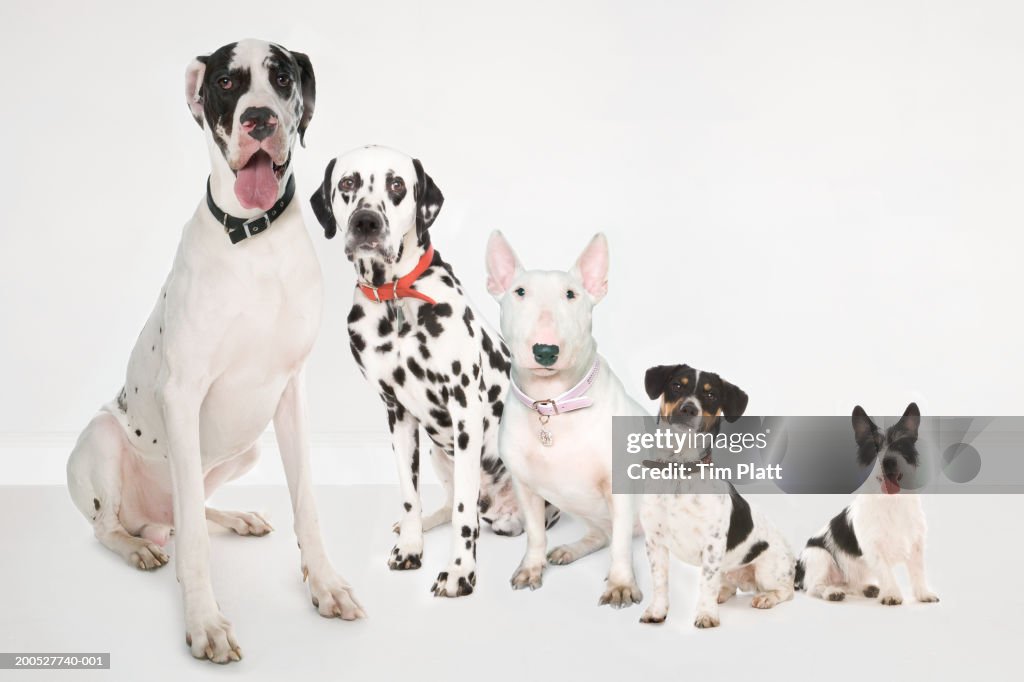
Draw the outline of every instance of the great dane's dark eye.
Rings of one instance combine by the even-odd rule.
[[[231,90],[234,86],[233,80],[228,77],[222,77],[217,80],[217,83],[221,89],[226,90]]]
[[[566,295],[567,299],[572,300],[576,298],[576,294],[575,292],[571,290],[567,290]]]
[[[515,294],[520,297],[524,297],[526,292],[524,288],[520,287],[516,289],[515,290]]]
[[[355,180],[351,177],[344,177],[341,181],[339,185],[340,189],[345,192],[352,191],[355,186]]]
[[[277,74],[276,81],[277,85],[283,88],[288,87],[292,84],[292,79],[290,75],[286,73],[282,72],[282,73]]]
[[[395,177],[390,180],[388,187],[389,192],[397,193],[403,191],[405,188],[405,184],[403,179],[399,177]]]

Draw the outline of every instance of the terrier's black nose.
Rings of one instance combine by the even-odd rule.
[[[558,345],[540,344],[534,344],[532,349],[535,360],[541,365],[545,367],[549,367],[554,364],[557,360],[559,349]]]
[[[242,114],[240,118],[243,127],[253,126],[248,130],[248,134],[256,140],[261,141],[270,136],[276,128],[277,124],[277,118],[273,110],[267,107],[249,107]]]
[[[680,413],[682,416],[691,418],[698,416],[698,408],[694,403],[690,402],[685,402],[680,408]]]

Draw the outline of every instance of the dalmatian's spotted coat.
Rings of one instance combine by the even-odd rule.
[[[392,570],[418,569],[422,561],[424,531],[451,520],[453,531],[451,561],[432,586],[434,595],[452,597],[472,594],[475,583],[476,546],[481,515],[498,535],[518,535],[524,530],[509,476],[497,452],[497,427],[503,411],[510,367],[508,347],[475,313],[450,265],[435,251],[429,265],[412,287],[437,303],[409,297],[385,301],[370,300],[357,286],[348,320],[351,352],[364,376],[378,392],[386,408],[399,474],[404,511],[395,528],[399,536],[387,562]],[[344,230],[346,255],[353,262],[360,283],[377,288],[412,272],[431,245],[428,230],[443,204],[443,195],[417,160],[385,147],[363,147],[329,162],[323,184],[310,201],[329,239],[340,229]],[[444,507],[424,517],[419,493],[420,427],[426,434],[432,462],[447,492]],[[549,525],[558,517],[553,506],[548,512]]]

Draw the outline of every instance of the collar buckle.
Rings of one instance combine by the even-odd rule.
[[[266,214],[261,215],[261,216],[244,221],[242,227],[247,237],[251,237],[264,231],[270,226],[270,217]]]
[[[539,406],[546,406],[550,408],[555,415],[559,414],[558,405],[554,399],[545,399],[541,400],[537,400],[532,403],[532,409],[540,413]]]

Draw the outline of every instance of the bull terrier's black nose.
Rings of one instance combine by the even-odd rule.
[[[534,344],[532,348],[535,360],[544,367],[548,367],[554,364],[557,360],[559,349],[558,345],[540,344]]]
[[[694,403],[690,402],[686,402],[679,408],[680,415],[688,418],[692,418],[698,416],[698,408]]]
[[[354,236],[366,238],[372,236],[380,232],[382,228],[382,221],[380,217],[376,212],[367,210],[358,210],[352,216],[349,222],[349,226]]]
[[[267,107],[249,107],[242,114],[240,120],[244,128],[245,127],[253,126],[248,130],[248,134],[256,140],[261,141],[268,137],[275,131],[277,124],[277,118],[273,111]]]

